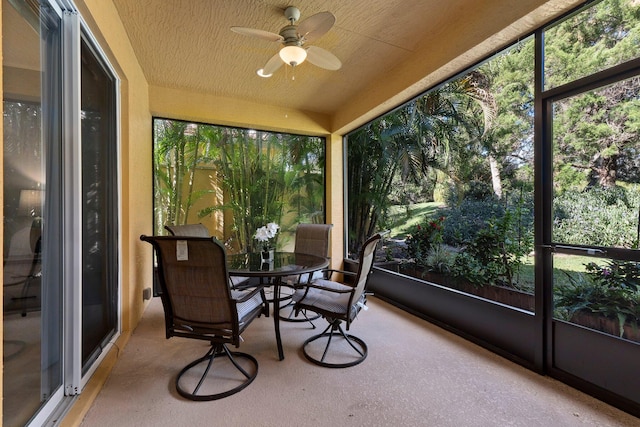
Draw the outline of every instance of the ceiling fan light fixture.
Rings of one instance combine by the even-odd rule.
[[[268,31],[253,28],[233,26],[230,30],[236,33],[278,43],[282,46],[277,53],[273,54],[261,69],[255,71],[259,76],[265,78],[271,77],[284,63],[292,67],[296,67],[306,61],[320,68],[334,71],[340,69],[342,65],[341,61],[330,52],[319,47],[307,44],[327,33],[335,25],[336,18],[332,13],[327,11],[317,13],[307,18],[298,24],[300,17],[300,12],[296,7],[290,6],[284,12],[289,24],[281,28],[278,34]]]
[[[294,67],[301,64],[306,60],[307,54],[306,50],[299,46],[293,45],[282,47],[279,53],[280,58],[286,63]]]

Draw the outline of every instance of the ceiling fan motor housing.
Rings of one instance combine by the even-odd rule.
[[[284,46],[302,46],[303,40],[298,36],[297,26],[293,25],[284,26],[280,31],[279,35],[283,37],[284,40],[282,42]]]

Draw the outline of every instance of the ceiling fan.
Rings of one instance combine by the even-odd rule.
[[[279,34],[263,30],[237,26],[231,27],[232,31],[239,34],[250,36],[273,42],[280,42],[283,46],[280,51],[268,60],[264,67],[258,70],[257,74],[262,77],[269,77],[285,63],[293,67],[301,64],[306,60],[319,67],[329,70],[337,70],[341,68],[341,62],[335,55],[324,49],[316,46],[303,46],[308,43],[320,37],[330,30],[334,24],[336,19],[332,13],[326,11],[315,14],[297,24],[300,17],[300,11],[296,7],[290,6],[285,9],[284,14],[289,24],[280,29]]]

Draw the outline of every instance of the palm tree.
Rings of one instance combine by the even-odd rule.
[[[190,207],[193,202],[192,193],[193,172],[199,160],[199,136],[197,132],[197,125],[195,128],[187,122],[167,120],[155,120],[154,155],[154,183],[156,218],[156,230],[162,230],[165,223],[178,224],[183,224],[187,219]],[[185,177],[189,177],[189,186],[185,188],[184,183]]]
[[[373,234],[390,204],[389,200],[395,175],[400,174],[401,180],[418,184],[431,169],[443,170],[455,181],[457,166],[455,160],[468,150],[468,141],[478,140],[490,125],[491,119],[495,114],[495,103],[483,84],[481,72],[473,72],[463,78],[451,82],[431,91],[400,108],[361,128],[348,136],[348,199],[349,253],[356,254],[368,235]],[[468,113],[473,106],[480,106],[480,115],[484,115],[484,126],[468,126]],[[456,154],[451,150],[460,150]]]

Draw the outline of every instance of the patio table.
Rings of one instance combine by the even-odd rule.
[[[329,266],[329,258],[312,255],[289,252],[275,252],[273,260],[267,263],[262,262],[260,253],[248,253],[228,255],[227,259],[228,271],[230,276],[237,276],[267,278],[273,278],[273,289],[274,295],[273,299],[274,309],[273,316],[279,360],[284,360],[284,354],[282,345],[279,325],[280,317],[279,312],[280,292],[282,277],[313,272],[325,268]]]

